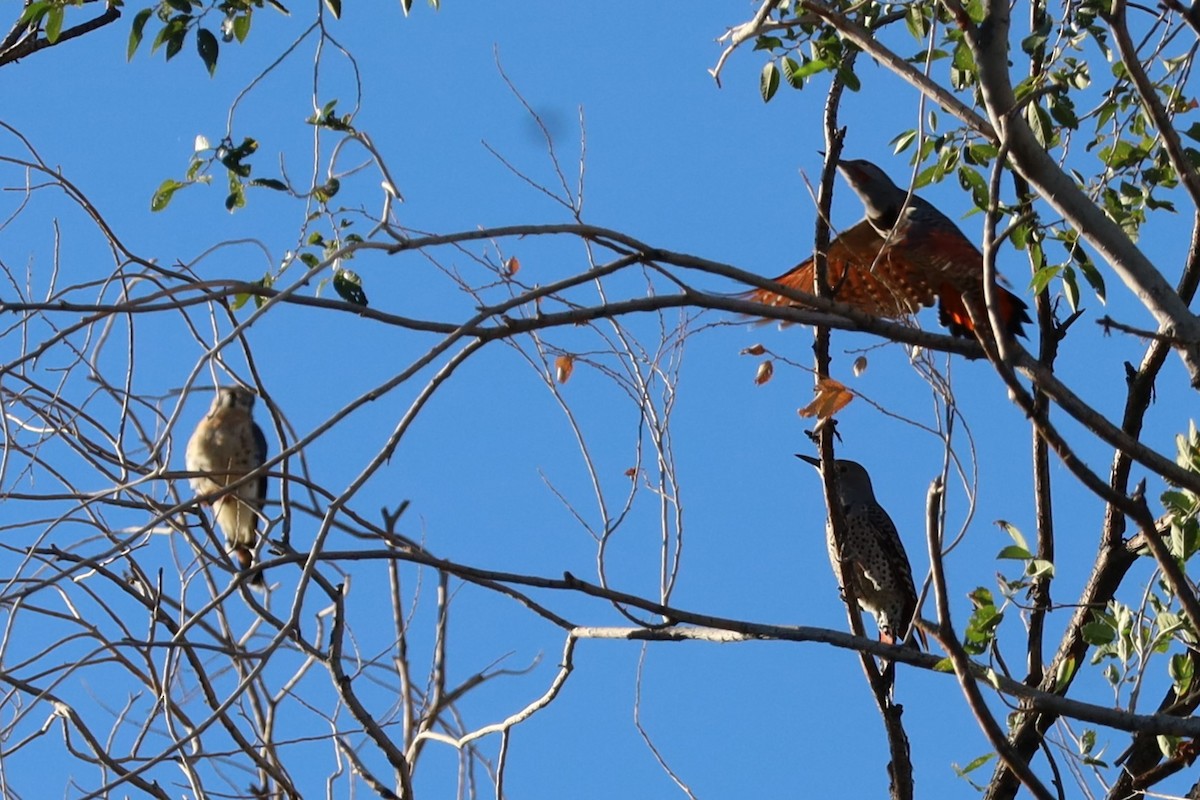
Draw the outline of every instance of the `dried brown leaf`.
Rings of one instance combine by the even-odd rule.
[[[798,411],[800,416],[806,418],[815,416],[822,420],[830,419],[853,399],[854,393],[838,381],[831,378],[822,378],[814,389],[817,396],[812,403]]]
[[[555,361],[555,373],[556,381],[560,384],[565,384],[570,378],[572,374],[574,366],[574,356],[565,354],[557,357]]]
[[[774,370],[772,361],[767,360],[759,364],[754,381],[756,385],[762,385],[771,380]]]

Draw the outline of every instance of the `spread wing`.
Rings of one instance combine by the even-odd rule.
[[[896,248],[890,247],[880,256],[884,241],[865,218],[832,241],[826,255],[829,282],[834,300],[847,304],[864,313],[886,318],[901,317],[933,304],[935,293],[920,271],[912,269]],[[815,294],[815,265],[812,257],[774,280],[786,287],[809,294]],[[779,294],[761,288],[744,295],[747,299],[773,306],[803,305]]]
[[[939,319],[954,335],[971,337],[974,327],[963,298],[964,293],[981,303],[983,296],[983,257],[977,247],[943,214],[923,201],[916,205],[902,236],[895,246],[904,250],[910,260],[919,266],[919,270],[935,283],[940,298]],[[1002,286],[998,286],[998,311],[1011,335],[1024,336],[1023,324],[1031,322],[1025,301]]]

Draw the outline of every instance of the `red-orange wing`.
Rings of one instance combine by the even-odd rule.
[[[932,280],[939,281],[939,320],[953,335],[971,338],[974,329],[963,295],[967,295],[983,303],[983,258],[979,250],[957,228],[947,225],[931,225],[923,229],[921,237],[913,236],[901,245],[911,260],[922,265],[927,276]],[[1025,301],[1002,286],[997,286],[999,314],[1010,334],[1024,337],[1023,324],[1031,322]],[[978,313],[984,312],[981,305]]]
[[[920,307],[933,305],[934,291],[924,279],[923,273],[910,267],[894,247],[880,257],[883,240],[865,218],[832,241],[826,255],[829,281],[834,300],[850,305],[860,312],[886,318],[895,318],[916,312]],[[814,279],[815,265],[812,257],[774,280],[792,289],[811,294],[815,293]],[[753,301],[776,306],[801,304],[765,289],[757,289],[744,296]]]

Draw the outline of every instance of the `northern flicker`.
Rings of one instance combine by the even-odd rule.
[[[881,169],[868,161],[840,161],[838,169],[866,206],[867,217],[833,239],[826,254],[828,279],[833,299],[850,305],[862,312],[885,318],[901,318],[939,301],[939,320],[955,336],[972,337],[974,327],[965,302],[977,303],[977,313],[984,314],[982,254],[944,214],[922,199],[896,186]],[[1022,324],[1030,321],[1025,302],[1003,287],[998,287],[1000,317],[1012,335],[1023,335]],[[793,289],[814,293],[815,262],[810,258],[774,280]],[[793,301],[762,288],[745,295],[749,299],[769,305],[792,305]]]
[[[189,479],[193,490],[200,494],[212,494],[239,480],[262,465],[266,459],[266,438],[252,418],[254,395],[246,389],[234,386],[219,389],[208,413],[199,424],[188,443],[185,458],[188,471],[195,474]],[[230,492],[211,501],[217,523],[224,536],[227,547],[244,572],[253,568],[253,549],[257,541],[257,528],[267,489],[267,477],[264,472],[258,479],[245,482]],[[264,586],[262,570],[254,570],[247,579],[256,587]]]
[[[951,220],[930,203],[898,186],[876,164],[863,160],[839,161],[838,170],[864,204],[867,220],[885,241],[881,254],[901,253],[900,258],[939,295],[939,319],[954,335],[971,336],[975,328],[966,306],[970,303],[978,316],[985,317],[982,254]],[[1022,324],[1031,322],[1025,302],[1003,287],[997,285],[999,317],[1010,335],[1023,335]]]
[[[834,462],[837,472],[838,501],[841,505],[845,521],[845,537],[842,542],[835,539],[832,525],[826,524],[826,544],[835,575],[842,589],[840,563],[848,561],[848,571],[859,606],[876,618],[880,641],[891,644],[904,642],[916,611],[917,595],[908,558],[894,523],[876,499],[869,474],[859,463],[847,460],[838,460]],[[820,469],[820,459],[798,454],[799,458]]]
[[[832,240],[826,252],[827,278],[833,300],[845,303],[864,313],[879,317],[895,319],[915,313],[921,308],[931,306],[935,298],[934,288],[925,281],[923,273],[914,270],[891,249],[881,255],[884,241],[867,219],[863,219]],[[813,258],[809,258],[774,281],[801,292],[815,293],[815,264]],[[784,306],[792,305],[794,301],[764,289],[755,289],[746,298],[769,305]]]

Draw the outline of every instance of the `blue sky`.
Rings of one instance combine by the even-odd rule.
[[[707,72],[721,52],[715,37],[750,13],[748,4],[470,4],[450,0],[439,10],[350,5],[331,31],[357,58],[364,97],[355,124],[372,135],[406,199],[398,218],[413,229],[447,232],[483,226],[568,221],[563,210],[511,174],[481,143],[485,142],[537,181],[553,182],[544,143],[497,71],[496,60],[548,126],[569,179],[577,175],[580,109],[586,121],[586,220],[671,248],[774,276],[810,253],[814,211],[801,175],[820,171],[822,89],[787,90],[763,105],[756,82],[764,57],[745,48],[729,60],[719,89]],[[188,48],[168,65],[145,48],[125,64],[128,22],[0,71],[7,121],[80,187],[133,250],[165,263],[192,262],[218,242],[260,241],[226,247],[193,265],[202,276],[256,279],[294,247],[304,208],[267,190],[252,190],[247,208],[228,215],[221,184],[184,190],[161,214],[149,212],[150,195],[163,179],[183,174],[197,133],[219,140],[232,99],[301,31],[310,12],[297,8],[289,19],[258,12],[248,45],[223,47],[215,80]],[[792,454],[811,451],[796,411],[812,397],[809,374],[778,364],[774,381],[754,386],[755,359],[738,353],[756,342],[805,365],[811,362],[811,331],[751,326],[711,311],[696,319],[683,358],[673,431],[687,539],[675,604],[696,611],[772,623],[846,627],[845,615],[825,553],[820,478]],[[410,499],[405,531],[440,555],[484,568],[595,579],[595,546],[547,488],[543,476],[594,520],[588,480],[564,416],[532,370],[508,346],[492,343],[440,390],[391,462],[354,501],[363,514]],[[640,717],[669,763],[700,797],[882,796],[887,784],[883,735],[855,655],[815,645],[773,642],[735,645],[654,644],[646,660]],[[661,797],[676,791],[632,726],[638,645],[588,640],[561,698],[513,734],[506,786],[514,797]],[[355,318],[283,307],[248,333],[273,401],[301,433],[432,346],[435,338],[373,325]],[[980,461],[979,503],[963,544],[948,561],[956,622],[965,623],[968,591],[1016,568],[993,558],[1009,541],[991,522],[1002,517],[1033,535],[1028,428],[989,366],[954,358],[949,370]],[[467,585],[455,594],[451,671],[461,679],[502,657],[515,669],[543,657],[529,674],[489,685],[462,704],[471,725],[498,721],[540,695],[555,672],[564,636],[508,601]],[[841,455],[866,464],[921,576],[927,568],[922,524],[925,489],[942,464],[938,439],[858,401],[840,415]],[[921,797],[970,795],[951,770],[988,750],[950,677],[901,669],[898,679]],[[275,177],[281,155],[294,178],[311,172],[311,39],[242,102],[232,133],[259,139],[254,176]],[[41,195],[19,225],[0,230],[0,258],[45,289],[52,218],[64,226],[62,283],[101,278],[112,266],[83,219]],[[916,92],[862,58],[863,90],[843,103],[847,156],[871,158],[901,181],[909,166],[887,143],[916,122]],[[888,410],[930,426],[937,423],[931,395],[899,346],[837,333],[835,375]],[[606,492],[621,498],[636,439],[634,407],[597,371],[582,365],[562,389],[589,439]],[[472,305],[421,255],[355,259],[373,308],[425,318],[460,320]],[[364,468],[431,373],[382,398],[314,444],[308,455],[316,476],[337,492]],[[1120,412],[1123,361],[1140,359],[1138,343],[1092,330],[1102,307],[1085,294],[1088,313],[1064,348],[1061,375],[1104,412]],[[1060,553],[1054,599],[1069,604],[1081,590],[1103,509],[1055,462]],[[171,395],[202,354],[170,318],[140,329],[135,389],[147,395]],[[611,577],[621,590],[654,595],[658,565],[655,503],[643,492],[634,516],[613,543]],[[521,240],[503,244],[530,283],[547,283],[586,268],[582,247],[561,241]],[[384,575],[378,566],[352,565],[357,632],[368,652],[388,643],[370,619]],[[1189,408],[1165,390],[1151,414],[1146,441],[1169,455],[1174,433],[1185,429]],[[456,777],[451,750],[432,744],[417,785],[430,796],[450,796]],[[346,63],[327,53],[318,97],[348,111],[355,97]],[[542,595],[579,624],[623,624],[603,603]],[[378,176],[369,169],[343,181],[345,202],[378,212]],[[1103,473],[1112,454],[1056,416],[1090,465]],[[210,402],[203,393],[187,400],[174,439],[180,468],[182,439]],[[948,184],[922,192],[957,220],[968,202]],[[1110,313],[1135,324],[1146,323],[1110,274]],[[857,199],[839,185],[833,222],[846,227],[862,215]],[[567,350],[598,346],[586,329],[547,335]],[[1027,297],[1027,266],[1011,251],[1002,263],[1014,286]],[[142,552],[149,564],[189,555],[161,539]],[[327,751],[313,746],[313,795],[331,767]],[[479,279],[465,254],[442,250],[441,261]],[[626,321],[642,337],[652,337],[658,323],[648,316]],[[952,530],[964,520],[963,494],[954,492],[949,511]],[[1165,235],[1150,250],[1165,263],[1178,256]],[[849,365],[864,346],[870,368],[854,380]],[[293,536],[304,547],[317,520],[305,517]],[[1016,657],[1021,634],[1015,613],[1005,622]],[[613,291],[636,297],[638,281],[618,279]],[[695,282],[723,292],[738,288],[707,277]],[[327,675],[308,677],[314,693],[327,692]],[[1052,631],[1065,625],[1070,609],[1050,615]],[[1107,703],[1097,677],[1084,694]],[[1163,383],[1184,381],[1173,358]],[[971,237],[980,234],[979,216],[961,222]],[[5,136],[0,153],[17,154],[16,141]],[[295,578],[279,569],[283,596]]]

